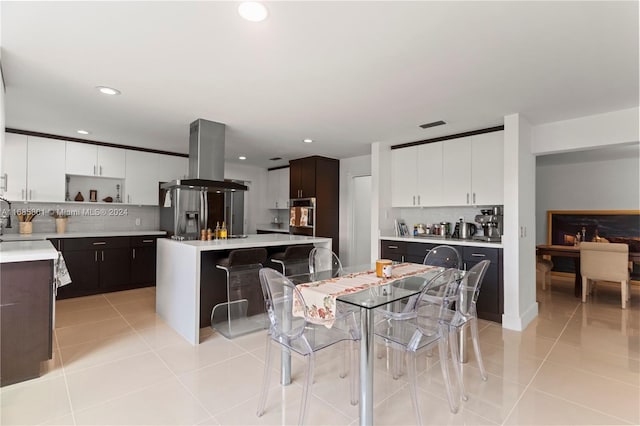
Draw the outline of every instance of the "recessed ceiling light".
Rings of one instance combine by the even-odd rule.
[[[304,139],[303,142],[306,143],[311,143],[314,141],[311,139]]]
[[[96,89],[97,89],[102,93],[106,95],[118,95],[122,93],[118,90],[110,87],[102,86],[97,86]]]
[[[255,22],[260,22],[266,19],[269,13],[263,3],[257,2],[243,2],[239,5],[238,10],[239,15],[248,21]]]
[[[90,134],[90,132],[85,130],[77,130],[77,133],[84,135],[86,135]]]
[[[239,158],[238,156],[239,160],[246,160],[246,156],[239,156]]]

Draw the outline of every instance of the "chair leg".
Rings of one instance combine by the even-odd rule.
[[[350,342],[346,342],[347,344],[342,353],[342,361],[341,370],[339,374],[340,379],[341,378],[346,378],[349,367],[349,361],[351,358],[350,354],[351,346]]]
[[[482,380],[486,381],[488,377],[484,366],[479,344],[479,335],[478,326],[477,322],[478,322],[477,318],[473,318],[470,322],[471,333],[472,337],[472,341],[476,358],[481,374]]]
[[[438,342],[440,359],[440,363],[448,399],[450,407],[450,411],[454,414],[458,412],[459,407],[457,402],[453,391],[449,369],[448,352],[448,343],[445,338]]]
[[[407,351],[407,373],[409,377],[409,386],[411,397],[412,403],[416,417],[417,422],[418,426],[423,424],[419,405],[417,389],[417,369],[416,356],[415,352],[411,351]]]
[[[314,353],[310,353],[310,354],[306,356],[308,358],[307,363],[307,369],[303,391],[298,425],[302,425],[304,424],[310,401],[311,388],[313,383],[314,377],[314,370],[315,358]]]
[[[460,389],[460,393],[462,400],[467,401],[468,397],[465,389],[462,374],[462,369],[461,360],[459,357],[458,333],[463,333],[463,328],[459,328],[456,332],[456,328],[452,327],[449,336],[449,343],[454,371],[456,378],[458,384]]]
[[[622,281],[621,284],[621,295],[622,309],[626,309],[627,301],[628,300],[627,293],[627,283],[626,281]]]
[[[550,290],[551,288],[551,272],[550,270],[546,272],[545,277],[545,281],[548,281],[548,286]]]
[[[267,333],[267,339],[265,361],[265,366],[263,380],[263,384],[258,405],[257,414],[259,418],[264,414],[266,402],[267,393],[270,385],[271,367],[271,336]]]
[[[582,279],[582,302],[585,303],[586,303],[586,298],[589,284],[588,279],[587,277],[583,276]]]

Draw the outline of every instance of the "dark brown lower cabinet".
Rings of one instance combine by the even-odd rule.
[[[157,236],[137,237],[76,238],[61,239],[52,242],[55,246],[61,249],[71,278],[72,283],[58,289],[57,298],[62,299],[155,285],[156,255],[156,242]]]
[[[503,269],[502,264],[503,252],[502,248],[476,247],[460,245],[454,245],[462,258],[463,264],[463,269],[468,270],[482,260],[490,260],[490,265],[483,280],[477,304],[478,318],[501,323],[504,310],[503,281]],[[428,251],[440,244],[386,240],[381,240],[381,258],[389,259],[400,262],[422,263]],[[446,245],[447,241],[443,240],[442,244]]]
[[[8,385],[40,376],[41,362],[51,359],[52,353],[53,262],[49,260],[27,262],[3,263],[0,269],[0,386]]]

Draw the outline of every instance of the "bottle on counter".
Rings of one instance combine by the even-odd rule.
[[[220,238],[223,239],[227,239],[227,230],[224,220],[222,223],[222,226],[220,230]]]
[[[207,232],[207,240],[211,241],[212,239],[213,241],[213,232],[210,227],[209,229],[208,227]]]
[[[582,227],[581,233],[581,237],[582,237],[581,241],[588,241],[586,235],[586,228],[584,227]]]
[[[207,230],[203,228],[201,231],[200,239],[203,241],[207,240]]]
[[[220,239],[220,227],[219,222],[216,222],[216,225],[214,233],[214,238],[216,239]]]

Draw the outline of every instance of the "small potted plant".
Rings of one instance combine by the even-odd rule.
[[[61,234],[65,233],[66,228],[67,220],[69,216],[68,214],[62,211],[55,211],[55,210],[50,212],[50,216],[51,216],[55,218],[56,226],[56,233]]]

